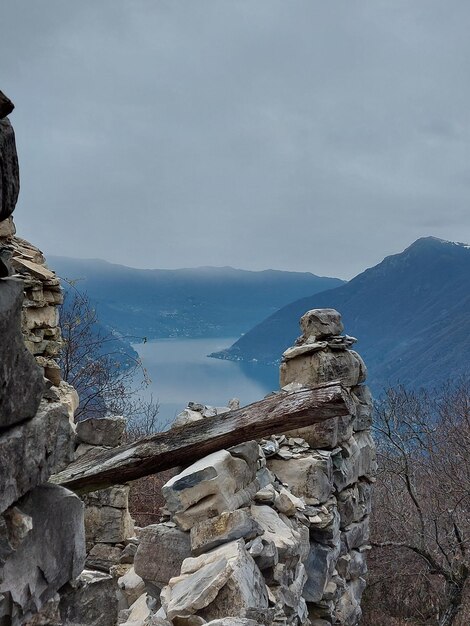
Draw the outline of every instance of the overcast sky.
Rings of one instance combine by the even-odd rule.
[[[0,28],[0,87],[17,105],[10,118],[16,131],[22,179],[21,197],[15,213],[18,233],[51,254],[102,258],[132,266],[168,268],[207,265],[230,265],[249,269],[280,268],[348,278],[426,234],[470,243],[470,3],[466,0],[136,0],[10,0],[2,5]]]

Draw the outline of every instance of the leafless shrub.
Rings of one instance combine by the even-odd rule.
[[[387,619],[406,620],[408,624],[436,624],[443,626],[469,623],[469,614],[464,614],[468,585],[470,557],[470,380],[463,379],[452,385],[445,385],[441,390],[412,392],[402,387],[388,389],[384,399],[377,407],[375,425],[378,448],[379,468],[374,498],[373,543],[374,550],[370,562],[370,579],[365,598],[365,624],[386,623],[377,619],[378,609]]]

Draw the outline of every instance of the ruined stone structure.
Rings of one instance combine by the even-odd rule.
[[[83,504],[77,496],[63,487],[46,483],[49,476],[63,468],[73,459],[74,445],[73,413],[79,401],[75,391],[59,379],[57,366],[52,360],[60,345],[60,334],[57,327],[57,306],[60,302],[59,284],[53,273],[44,268],[44,259],[36,248],[14,237],[14,226],[11,218],[19,193],[19,174],[13,128],[5,115],[11,112],[12,106],[4,108],[5,97],[0,93],[0,224],[0,624],[17,626],[24,623],[44,606],[58,602],[57,591],[68,581],[75,578],[83,569],[85,554]]]
[[[38,625],[89,626],[247,626],[266,625],[357,626],[361,618],[360,600],[365,584],[371,487],[375,469],[375,448],[370,434],[372,401],[365,382],[366,368],[360,356],[350,348],[356,339],[344,335],[340,315],[334,310],[312,310],[301,319],[302,337],[282,355],[281,390],[259,403],[259,410],[277,414],[277,434],[248,441],[246,415],[234,399],[227,407],[214,408],[190,403],[160,445],[147,441],[123,445],[125,421],[122,417],[73,421],[78,399],[74,389],[62,381],[56,359],[61,344],[57,308],[61,301],[60,284],[37,248],[16,237],[11,216],[18,196],[19,178],[13,130],[7,117],[13,107],[0,91],[0,626]],[[128,508],[129,487],[122,478],[139,470],[139,460],[149,469],[152,454],[189,433],[200,433],[190,459],[162,489],[166,504],[160,523],[135,529]],[[221,442],[220,423],[243,413],[237,445],[211,447],[210,455],[203,452],[208,437]],[[101,488],[92,485],[94,462],[99,466]],[[293,406],[292,412],[281,413],[279,426],[279,407]],[[80,498],[60,483],[74,486]],[[116,472],[111,482],[106,466]]]
[[[201,624],[222,619],[224,624],[309,624],[317,626],[358,624],[361,616],[360,601],[365,584],[371,487],[375,469],[375,449],[370,433],[372,405],[370,394],[364,384],[366,369],[359,355],[350,349],[355,339],[340,334],[343,329],[339,314],[330,310],[313,310],[301,319],[303,334],[295,346],[285,352],[281,370],[282,393],[294,394],[304,387],[339,380],[350,390],[356,407],[355,414],[332,418],[322,423],[269,438],[246,443],[209,455],[187,468],[162,487],[167,509],[165,521],[141,530],[134,566],[136,574],[145,581],[147,594],[162,605],[156,614],[160,624]],[[202,419],[206,408],[192,404],[176,419],[179,424]]]

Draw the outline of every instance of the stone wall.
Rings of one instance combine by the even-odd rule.
[[[339,314],[332,310],[312,310],[301,319],[303,335],[283,356],[280,393],[291,394],[307,386],[338,380],[350,391],[357,411],[346,417],[331,418],[320,424],[291,432],[286,424],[286,434],[243,444],[207,456],[182,471],[162,487],[167,507],[161,522],[139,530],[131,581],[145,584],[145,591],[121,618],[121,623],[132,624],[237,626],[275,625],[352,626],[359,624],[361,616],[360,602],[365,583],[371,491],[376,465],[374,444],[370,435],[372,400],[365,384],[366,368],[360,356],[350,349],[356,339],[341,335],[343,328]],[[231,407],[213,408],[191,403],[175,421],[178,427],[236,407],[236,401]]]
[[[44,371],[45,376],[54,386],[59,386],[61,381],[60,369],[55,358],[59,353],[62,345],[60,333],[58,307],[64,301],[59,281],[54,272],[47,268],[45,259],[41,251],[36,246],[14,235],[16,231],[12,216],[5,221],[0,223],[0,244],[3,250],[4,257],[8,259],[11,272],[22,279],[24,298],[22,306],[21,326],[26,346],[35,357],[37,363]]]
[[[19,191],[19,173],[13,128],[6,116],[13,108],[0,106],[0,412],[0,625],[5,626],[25,624],[28,619],[47,606],[58,602],[57,591],[68,581],[76,577],[83,569],[85,550],[83,504],[77,496],[63,487],[46,484],[49,476],[63,468],[72,460],[75,446],[73,414],[78,402],[77,393],[57,376],[58,366],[51,363],[61,339],[57,330],[57,305],[60,301],[59,284],[54,275],[44,268],[44,259],[37,249],[14,236],[13,214]],[[0,92],[0,105],[6,101]]]

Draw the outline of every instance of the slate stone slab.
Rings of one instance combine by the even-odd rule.
[[[17,503],[23,513],[30,516],[32,520],[32,528],[13,554],[7,559],[1,573],[0,593],[4,598],[3,603],[10,606],[11,614],[11,624],[22,624],[30,615],[35,613],[68,581],[79,575],[83,568],[85,559],[85,543],[83,517],[83,504],[77,496],[65,488],[48,484],[35,488]]]
[[[38,366],[34,358],[25,346],[21,330],[21,311],[23,299],[23,283],[21,279],[9,277],[0,280],[0,425],[0,429],[11,426],[26,419],[32,418],[36,413],[45,388],[42,371]]]
[[[72,461],[73,455],[73,430],[70,422],[66,405],[59,403],[49,403],[43,401],[33,419],[8,429],[1,434],[0,439],[0,513],[5,510],[28,491],[47,480],[52,473],[59,470]]]

